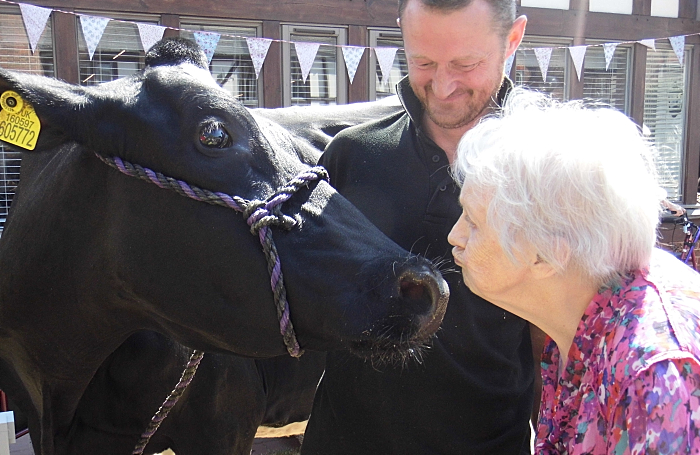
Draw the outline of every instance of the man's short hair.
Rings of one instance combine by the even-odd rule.
[[[483,0],[492,8],[494,23],[498,28],[502,35],[506,36],[510,30],[515,20],[516,14],[516,0]],[[398,15],[401,19],[405,8],[409,1],[418,1],[428,8],[443,12],[450,12],[468,7],[474,0],[398,0]]]

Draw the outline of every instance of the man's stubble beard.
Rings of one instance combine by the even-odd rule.
[[[462,89],[462,93],[466,93],[469,99],[458,115],[442,115],[431,107],[426,95],[431,90],[430,86],[426,86],[423,91],[416,90],[416,88],[412,87],[423,108],[424,112],[434,124],[441,128],[448,129],[455,129],[463,127],[473,123],[487,113],[497,105],[496,100],[499,91],[503,81],[502,75],[495,84],[492,93],[487,96],[482,96],[476,100],[474,97],[475,91],[471,89]]]

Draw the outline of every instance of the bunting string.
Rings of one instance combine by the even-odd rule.
[[[144,52],[163,37],[165,30],[183,31],[193,33],[195,39],[211,62],[221,36],[237,39],[245,39],[257,79],[272,42],[293,44],[305,83],[320,46],[331,46],[341,49],[351,85],[365,49],[373,49],[380,67],[382,86],[387,83],[398,51],[404,49],[397,47],[368,47],[292,41],[259,37],[255,38],[207,31],[198,31],[116,19],[100,16],[93,16],[5,0],[0,0],[0,3],[11,4],[19,6],[29,41],[33,54],[52,11],[78,16],[91,61],[101,39],[105,29],[110,21],[137,25]],[[639,43],[655,51],[657,40],[668,40],[677,57],[679,64],[684,65],[684,53],[686,36],[700,35],[699,33],[659,38],[647,38],[639,40],[572,46],[530,47],[519,46],[518,50],[534,50],[542,76],[545,81],[552,53],[554,49],[567,49],[580,80],[587,49],[591,47],[603,47],[607,71],[616,49],[619,45]],[[514,59],[512,55],[506,62],[504,70],[509,74]]]

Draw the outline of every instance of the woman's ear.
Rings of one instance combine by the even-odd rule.
[[[530,264],[535,277],[543,278],[547,278],[561,271],[558,267],[545,260],[537,251],[533,251],[530,256]],[[557,237],[552,239],[554,246],[553,252],[554,254],[554,260],[563,267],[566,267],[570,258],[571,251],[569,243],[563,237]]]

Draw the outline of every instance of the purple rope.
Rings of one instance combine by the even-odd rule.
[[[298,343],[290,317],[289,304],[287,300],[280,260],[269,227],[275,224],[289,229],[297,223],[294,219],[281,213],[280,206],[302,187],[313,181],[328,178],[326,170],[322,167],[315,167],[301,173],[265,201],[249,200],[219,192],[213,192],[190,185],[183,181],[175,179],[141,166],[124,161],[118,157],[108,158],[95,153],[100,160],[128,176],[136,177],[165,189],[171,189],[186,197],[196,200],[233,209],[238,212],[242,212],[253,234],[257,233],[267,260],[268,270],[280,326],[280,331],[289,354],[294,357],[300,357],[303,353]],[[192,379],[204,353],[195,350],[179,382],[152,419],[147,429],[142,435],[134,450],[132,455],[141,455],[150,439],[175,405]]]
[[[134,449],[131,455],[142,455],[145,448],[151,438],[176,404],[192,380],[205,352],[194,350],[191,355],[187,365],[181,376],[180,380],[156,413],[152,418],[147,428],[141,436]]]

